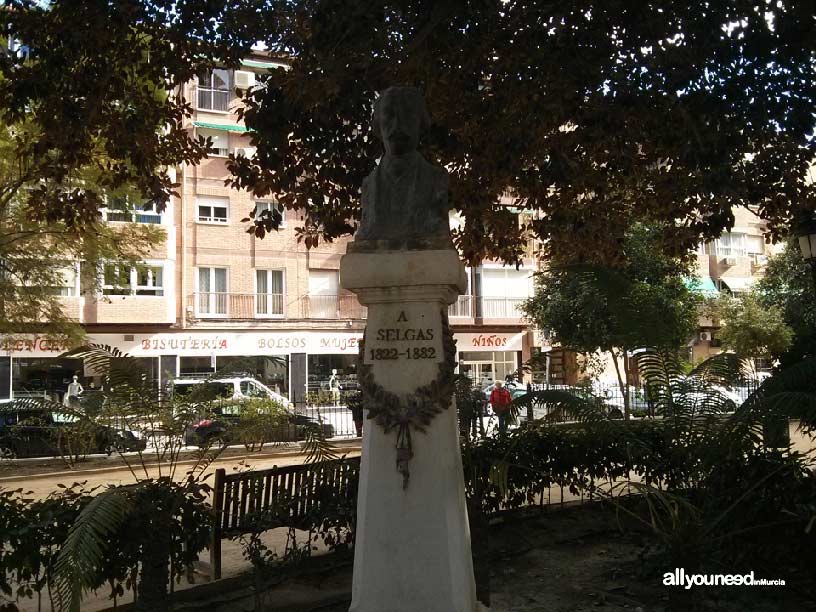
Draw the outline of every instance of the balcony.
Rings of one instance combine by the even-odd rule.
[[[367,308],[361,305],[355,295],[309,295],[300,297],[300,317],[306,319],[367,319]]]
[[[283,294],[245,294],[218,292],[202,292],[188,296],[188,309],[192,308],[196,318],[245,319],[268,318],[283,318],[285,315]]]
[[[450,318],[472,318],[495,319],[520,319],[524,316],[521,307],[526,298],[517,298],[463,295],[458,297],[457,301],[449,306],[448,314]]]
[[[477,298],[480,302],[480,312],[476,313],[483,318],[508,319],[521,319],[524,315],[520,307],[527,298],[518,298],[500,297],[482,296]]]
[[[283,294],[246,294],[219,292],[200,292],[188,296],[187,308],[199,319],[265,319],[269,318],[322,319],[328,320],[349,319],[366,319],[367,309],[359,304],[355,295],[312,295],[302,296],[287,303]]]
[[[469,295],[460,295],[456,302],[455,302],[449,306],[448,315],[451,318],[473,318],[474,315],[473,310],[473,302],[475,298]]]

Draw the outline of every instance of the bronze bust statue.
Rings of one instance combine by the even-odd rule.
[[[366,242],[380,242],[380,246],[404,248],[429,248],[450,243],[448,211],[448,176],[445,170],[429,163],[416,150],[421,132],[429,127],[430,119],[421,93],[414,87],[391,87],[383,92],[375,103],[373,117],[373,132],[383,141],[385,152],[378,165],[364,180],[362,188],[362,219],[355,236],[356,250],[364,249]]]

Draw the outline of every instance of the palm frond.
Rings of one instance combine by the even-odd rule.
[[[98,495],[82,510],[70,530],[57,558],[54,568],[53,590],[55,607],[60,611],[79,612],[82,594],[93,586],[111,536],[122,526],[131,508],[131,501],[122,488],[108,490]]]
[[[726,386],[732,386],[741,379],[747,378],[750,372],[744,359],[734,353],[721,353],[708,358],[698,365],[689,373],[689,377],[699,379],[711,384]]]
[[[341,456],[336,448],[327,440],[324,430],[320,424],[311,424],[305,427],[305,439],[303,445],[303,450],[306,454],[305,464],[319,463],[337,459]]]

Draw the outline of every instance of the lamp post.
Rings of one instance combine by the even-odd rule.
[[[816,215],[812,215],[804,220],[800,224],[796,233],[803,258],[809,263],[813,275],[814,285],[814,289],[816,292]]]

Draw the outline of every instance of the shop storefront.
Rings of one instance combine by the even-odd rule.
[[[110,346],[140,360],[157,384],[164,384],[175,377],[219,373],[242,373],[255,377],[271,388],[297,401],[304,398],[311,380],[319,387],[323,379],[327,382],[332,369],[338,369],[349,381],[356,380],[356,362],[361,332],[282,331],[278,332],[204,332],[141,334],[97,334],[89,336],[89,342]],[[0,355],[0,371],[6,385],[5,397],[48,396],[59,402],[74,374],[86,388],[100,385],[97,373],[84,369],[81,361],[60,358],[66,347],[52,345],[40,337],[7,344]]]
[[[478,386],[488,386],[496,380],[504,380],[517,373],[522,364],[522,354],[524,338],[527,331],[503,333],[461,333],[454,336],[457,341],[457,353],[458,372],[469,376]]]
[[[326,388],[335,369],[344,389],[356,388],[357,382],[357,358],[362,332],[325,331],[246,332],[189,332],[145,334],[96,334],[89,337],[90,342],[110,346],[140,360],[158,385],[178,376],[209,375],[215,372],[249,374],[295,401],[302,401],[308,392]],[[84,387],[98,386],[101,382],[96,373],[85,369],[80,361],[60,358],[66,347],[52,345],[40,338],[5,345],[0,357],[0,372],[8,389],[7,393],[19,397],[34,394],[44,394],[59,402],[74,374],[78,375]],[[516,372],[522,363],[522,345],[526,331],[505,333],[456,333],[458,371],[468,374],[477,382],[487,384]]]

